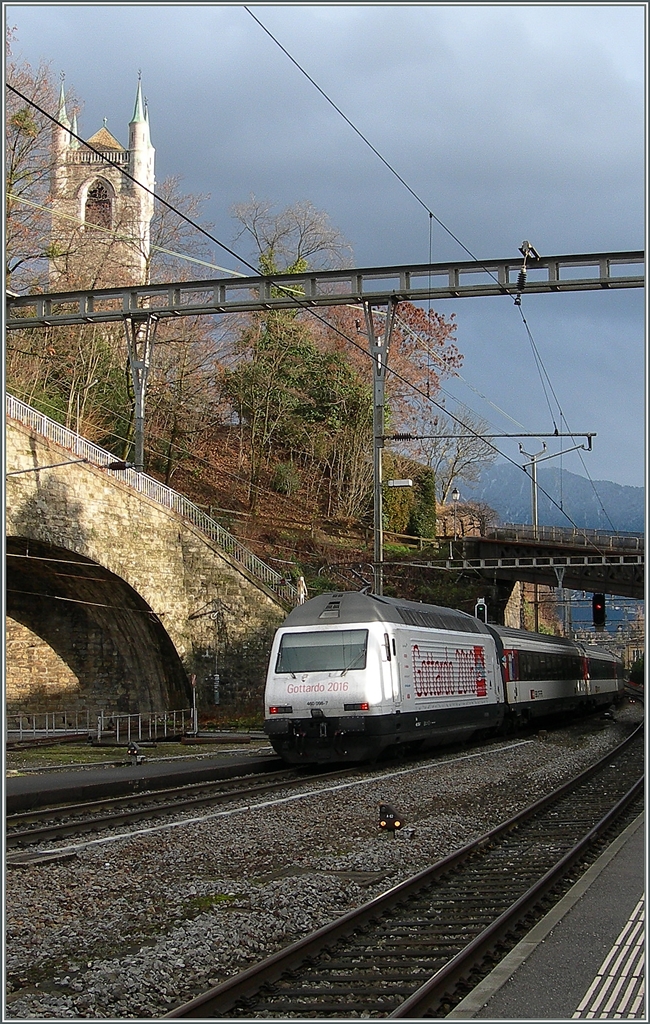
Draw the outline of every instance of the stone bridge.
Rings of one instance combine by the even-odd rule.
[[[241,706],[260,701],[269,645],[273,632],[295,600],[295,589],[187,500],[144,474],[107,468],[114,457],[9,396],[6,423],[7,667],[7,710],[83,709],[146,712],[191,706],[191,678],[195,675],[199,707],[214,704],[215,674],[219,677],[221,702]]]

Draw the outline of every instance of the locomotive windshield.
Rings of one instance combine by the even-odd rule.
[[[354,630],[320,631],[293,633],[285,633],[282,637],[276,665],[276,673],[291,673],[317,671],[352,671],[366,668],[368,630]]]

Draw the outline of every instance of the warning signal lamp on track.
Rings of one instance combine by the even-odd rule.
[[[380,817],[379,824],[381,830],[394,833],[401,827],[403,823],[401,818],[391,805],[380,804]]]
[[[605,625],[606,617],[605,595],[601,593],[594,593],[592,599],[592,614],[593,624],[596,629],[603,629]]]
[[[487,605],[484,598],[478,598],[475,607],[475,617],[481,621],[487,624]]]
[[[127,746],[127,752],[133,765],[140,765],[145,759],[145,755],[142,754],[140,748],[135,741],[131,740]]]

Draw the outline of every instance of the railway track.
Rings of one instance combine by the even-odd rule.
[[[299,767],[289,767],[278,760],[278,767],[271,771],[255,774],[253,782],[250,775],[145,791],[141,788],[134,792],[98,798],[94,800],[54,805],[6,814],[6,849],[20,848],[71,837],[188,810],[206,805],[223,803],[241,797],[248,797],[308,781],[344,778],[359,773],[372,773],[377,767],[371,764],[357,764],[331,770],[313,769],[307,773]],[[402,758],[400,763],[419,760],[416,756]],[[446,753],[454,753],[456,746],[446,747]],[[475,746],[478,750],[483,745],[480,741]]]
[[[298,771],[285,768],[255,776],[254,782],[248,777],[202,783],[111,797],[85,802],[55,806],[8,815],[6,819],[6,847],[11,848],[31,846],[54,840],[71,837],[188,810],[205,805],[222,803],[292,786],[302,781],[313,781],[314,776],[301,776]],[[318,774],[318,779],[336,778],[352,774],[354,769],[348,767],[341,770]]]
[[[211,1019],[218,1018],[404,1018],[443,1017],[566,890],[611,839],[615,829],[621,830],[643,807],[643,731],[640,727],[623,743],[577,777],[475,841],[366,904],[165,1015],[169,1018]]]

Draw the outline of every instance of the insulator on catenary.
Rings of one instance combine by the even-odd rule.
[[[526,270],[522,269],[519,274],[517,284],[517,291],[520,292],[524,290],[526,282]]]

